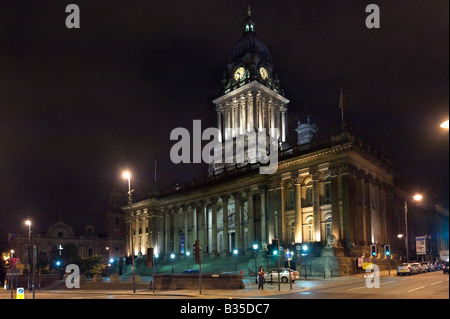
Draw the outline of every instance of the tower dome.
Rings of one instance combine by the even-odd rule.
[[[277,93],[284,95],[279,85],[278,75],[275,71],[271,53],[267,46],[259,39],[255,32],[255,24],[252,18],[251,13],[249,8],[247,16],[244,22],[244,29],[243,34],[233,47],[229,56],[228,62],[223,74],[222,85],[219,95],[228,93],[246,84],[256,80]]]

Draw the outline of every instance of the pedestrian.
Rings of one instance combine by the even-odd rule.
[[[264,271],[262,266],[261,265],[258,271],[258,278],[259,282],[258,289],[262,289],[263,291],[264,287]]]

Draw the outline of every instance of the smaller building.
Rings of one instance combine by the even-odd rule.
[[[92,256],[98,256],[102,257],[104,265],[108,264],[111,258],[117,260],[125,255],[125,226],[124,215],[120,208],[121,204],[119,201],[120,197],[118,191],[113,191],[110,195],[110,208],[105,212],[106,234],[96,233],[93,225],[86,225],[83,234],[77,234],[70,225],[61,220],[49,226],[46,231],[39,233],[32,232],[31,238],[29,238],[28,232],[18,233],[8,233],[9,250],[14,250],[14,257],[19,259],[18,269],[23,269],[27,267],[30,261],[28,257],[28,245],[36,245],[37,249],[37,255],[44,253],[47,258],[50,258],[52,250],[57,249],[62,252],[66,244],[74,244],[78,247],[79,257],[84,258]]]

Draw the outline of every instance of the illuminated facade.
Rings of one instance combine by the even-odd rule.
[[[261,247],[267,247],[274,238],[279,238],[282,247],[295,251],[302,242],[314,246],[318,273],[323,270],[324,264],[319,261],[334,256],[334,270],[342,274],[352,273],[357,257],[369,257],[372,243],[378,247],[377,259],[384,259],[383,247],[390,244],[393,257],[397,259],[404,254],[404,243],[397,238],[398,232],[404,232],[403,202],[407,194],[396,186],[396,175],[391,166],[368,150],[365,145],[345,129],[335,135],[319,140],[314,139],[319,128],[309,122],[297,125],[298,141],[288,144],[287,110],[289,101],[284,96],[270,52],[254,33],[255,25],[249,12],[244,24],[244,34],[233,48],[222,81],[219,97],[214,102],[221,142],[236,138],[250,131],[265,129],[276,129],[279,147],[278,168],[275,174],[264,175],[258,172],[259,163],[211,164],[208,179],[184,186],[172,192],[157,195],[122,208],[127,217],[127,257],[132,253],[146,255],[148,247],[152,247],[161,258],[171,254],[184,255],[186,251],[191,251],[194,240],[199,239],[203,248],[202,253],[204,258],[227,257],[236,248],[240,255],[251,255],[253,243],[257,243]],[[409,249],[414,249],[413,239]],[[448,214],[446,220],[448,230]]]

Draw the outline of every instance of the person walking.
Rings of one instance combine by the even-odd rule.
[[[262,289],[263,291],[264,287],[264,271],[262,266],[261,265],[258,271],[258,280],[259,282],[258,289]]]

